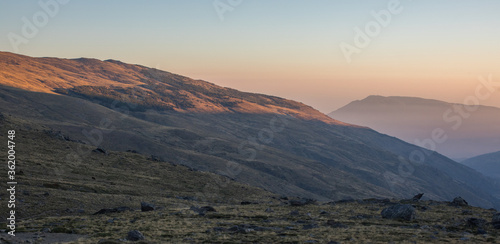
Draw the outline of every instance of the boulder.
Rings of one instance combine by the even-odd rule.
[[[455,206],[468,206],[467,200],[466,202],[462,197],[457,197],[455,198],[454,198],[452,202],[451,201],[450,205]]]
[[[108,154],[106,150],[101,148],[95,148],[97,149],[92,150],[92,152],[97,153],[99,153],[107,155]]]
[[[294,199],[289,201],[290,205],[293,206],[302,206],[315,203],[317,201],[313,199],[309,199],[303,198],[301,199]]]
[[[331,227],[334,228],[348,228],[348,226],[339,222],[336,221],[332,219],[331,219],[326,222],[326,225]]]
[[[492,226],[496,229],[500,229],[500,213],[496,213],[492,218]]]
[[[486,222],[486,220],[479,218],[467,218],[466,223],[467,227],[472,228],[483,228],[485,226]]]
[[[141,210],[142,212],[153,211],[155,210],[155,206],[152,204],[144,202],[141,202]]]
[[[421,199],[424,194],[425,193],[420,193],[416,195],[411,199],[416,202],[417,202]]]
[[[215,208],[214,208],[210,206],[205,206],[198,208],[193,206],[189,209],[191,210],[199,214],[199,215],[203,216],[208,212],[216,212]]]
[[[96,215],[103,214],[116,213],[120,213],[126,211],[132,211],[132,209],[128,207],[116,207],[118,208],[106,209],[102,209],[95,213],[93,214]]]
[[[406,220],[409,221],[415,219],[416,215],[416,211],[414,206],[405,204],[406,205],[400,204],[398,204],[393,206],[386,208],[382,210],[381,214],[383,218],[392,219]]]
[[[129,231],[127,235],[127,240],[134,241],[144,240],[145,238],[141,232],[137,230],[131,230],[133,231]]]

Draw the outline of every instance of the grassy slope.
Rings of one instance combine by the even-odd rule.
[[[128,152],[110,152],[106,155],[102,153],[91,152],[96,148],[75,142],[65,140],[48,128],[7,116],[7,120],[0,122],[0,131],[4,132],[11,129],[16,129],[16,147],[18,179],[19,184],[17,192],[19,213],[18,218],[32,218],[36,216],[53,216],[62,214],[75,213],[81,210],[88,214],[93,213],[100,209],[122,206],[138,208],[141,201],[152,202],[164,207],[181,206],[188,206],[191,202],[177,199],[176,197],[194,197],[200,201],[233,203],[245,200],[254,201],[266,199],[272,194],[257,188],[239,183],[222,176],[204,172],[194,171],[184,166],[174,165],[170,163],[153,161],[142,155]],[[73,153],[78,150],[86,152],[86,157],[79,163],[73,160]],[[0,211],[2,215],[7,212],[5,204],[1,204]],[[1,151],[0,157],[5,158],[5,150]],[[7,193],[1,193],[2,198],[6,197]],[[4,134],[1,139],[7,139]]]
[[[90,153],[82,164],[74,164],[63,159],[78,147],[88,151],[94,148],[66,140],[48,128],[5,115],[0,121],[0,132],[15,128],[18,160],[18,170],[23,172],[18,178],[19,219],[18,231],[36,232],[49,228],[49,233],[31,236],[27,239],[40,241],[54,233],[70,233],[83,235],[76,243],[95,243],[104,239],[111,243],[120,243],[119,239],[124,239],[128,231],[136,229],[144,234],[148,243],[166,243],[207,242],[211,243],[234,242],[250,242],[273,243],[282,242],[301,243],[313,240],[323,243],[330,241],[383,243],[391,241],[407,243],[456,242],[464,238],[475,243],[497,243],[500,239],[499,231],[486,224],[487,235],[476,234],[477,228],[466,227],[466,219],[471,217],[489,220],[496,211],[472,207],[452,207],[444,203],[429,201],[414,203],[417,207],[417,219],[412,221],[387,220],[380,217],[380,211],[392,203],[382,203],[375,201],[355,201],[332,204],[313,204],[300,207],[290,206],[287,201],[262,190],[228,180],[220,176],[191,170],[185,167],[163,162],[156,162],[136,153],[111,152],[107,155],[100,153]],[[92,215],[96,210],[128,205],[136,211],[99,215]],[[192,211],[190,206],[212,205],[218,211],[201,216]],[[254,225],[264,229],[240,233],[228,230],[235,225]],[[138,210],[140,201],[154,202],[159,209],[152,212],[142,212]],[[326,225],[329,219],[347,226],[347,228],[336,228]],[[199,198],[195,201],[179,199],[174,196],[189,196]],[[249,205],[240,205],[239,201],[259,202]],[[3,204],[0,213],[7,212]],[[298,215],[291,215],[291,211],[297,211]],[[3,151],[0,157],[6,157]]]

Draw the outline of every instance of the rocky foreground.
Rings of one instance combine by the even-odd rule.
[[[120,243],[125,242],[148,243],[274,243],[282,242],[293,243],[436,243],[444,242],[500,243],[500,213],[493,209],[488,210],[467,205],[465,200],[457,198],[450,202],[407,200],[400,201],[385,199],[347,200],[325,203],[319,203],[311,200],[280,198],[275,198],[259,202],[243,202],[239,204],[207,205],[194,200],[177,199],[178,208],[167,208],[144,202],[134,208],[128,207],[119,207],[99,210],[95,213],[77,213],[71,216],[28,219],[21,222],[19,229],[25,233],[15,239],[2,234],[2,243],[51,243],[57,241],[72,243]]]

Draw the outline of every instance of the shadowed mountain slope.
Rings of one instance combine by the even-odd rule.
[[[477,156],[466,160],[462,162],[461,163],[478,171],[487,176],[495,178],[500,181],[500,151],[498,152],[490,153],[482,155]]]
[[[62,69],[73,77],[98,77],[107,81],[91,83],[90,78],[79,83],[64,82],[65,78],[51,84],[49,92],[42,93],[16,89],[4,86],[0,87],[0,106],[3,112],[59,131],[62,136],[94,146],[117,151],[134,150],[151,158],[189,166],[198,170],[214,172],[279,194],[304,196],[323,200],[334,199],[377,197],[394,197],[407,198],[418,192],[425,192],[427,197],[439,200],[450,200],[459,195],[465,198],[472,204],[487,207],[498,206],[498,187],[478,173],[447,158],[366,128],[347,124],[331,119],[310,107],[297,102],[270,96],[241,92],[202,81],[198,81],[166,72],[118,62],[81,59],[75,60],[32,58],[10,54],[2,54],[9,56],[22,67],[10,69],[13,64],[1,64],[2,83],[10,85],[8,77],[24,77],[26,85],[20,88],[26,89],[40,80],[48,81]],[[83,150],[75,152],[67,161],[85,162],[89,152]],[[413,162],[411,156],[414,151],[421,151],[427,155],[421,162]],[[45,72],[51,74],[42,78],[32,67],[43,64]],[[108,69],[116,65],[128,71],[114,73]],[[112,79],[112,73],[121,77]]]

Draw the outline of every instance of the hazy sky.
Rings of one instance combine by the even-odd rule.
[[[387,8],[392,0],[273,0],[165,0],[151,1],[103,0],[59,0],[57,10],[52,4],[48,9],[38,3],[53,3],[57,0],[26,1],[2,0],[0,4],[0,51],[17,52],[10,40],[14,34],[25,39],[18,46],[18,53],[33,56],[47,56],[71,58],[90,57],[101,59],[116,59],[129,63],[140,64],[246,91],[265,93],[301,101],[325,112],[329,112],[355,99],[361,99],[371,94],[386,95],[415,96],[438,99],[453,102],[463,102],[466,97],[473,95],[479,83],[478,76],[493,75],[493,80],[500,83],[500,0],[400,0],[400,7]],[[341,43],[357,48],[349,63],[340,47]],[[500,92],[496,92],[481,104],[500,106]],[[390,13],[390,20],[377,23],[372,11]],[[369,44],[361,37],[357,47],[355,42],[357,26],[370,40]],[[38,29],[37,34],[25,26],[26,19]],[[214,3],[219,3],[219,12],[214,8]],[[382,19],[387,20],[387,14]]]

